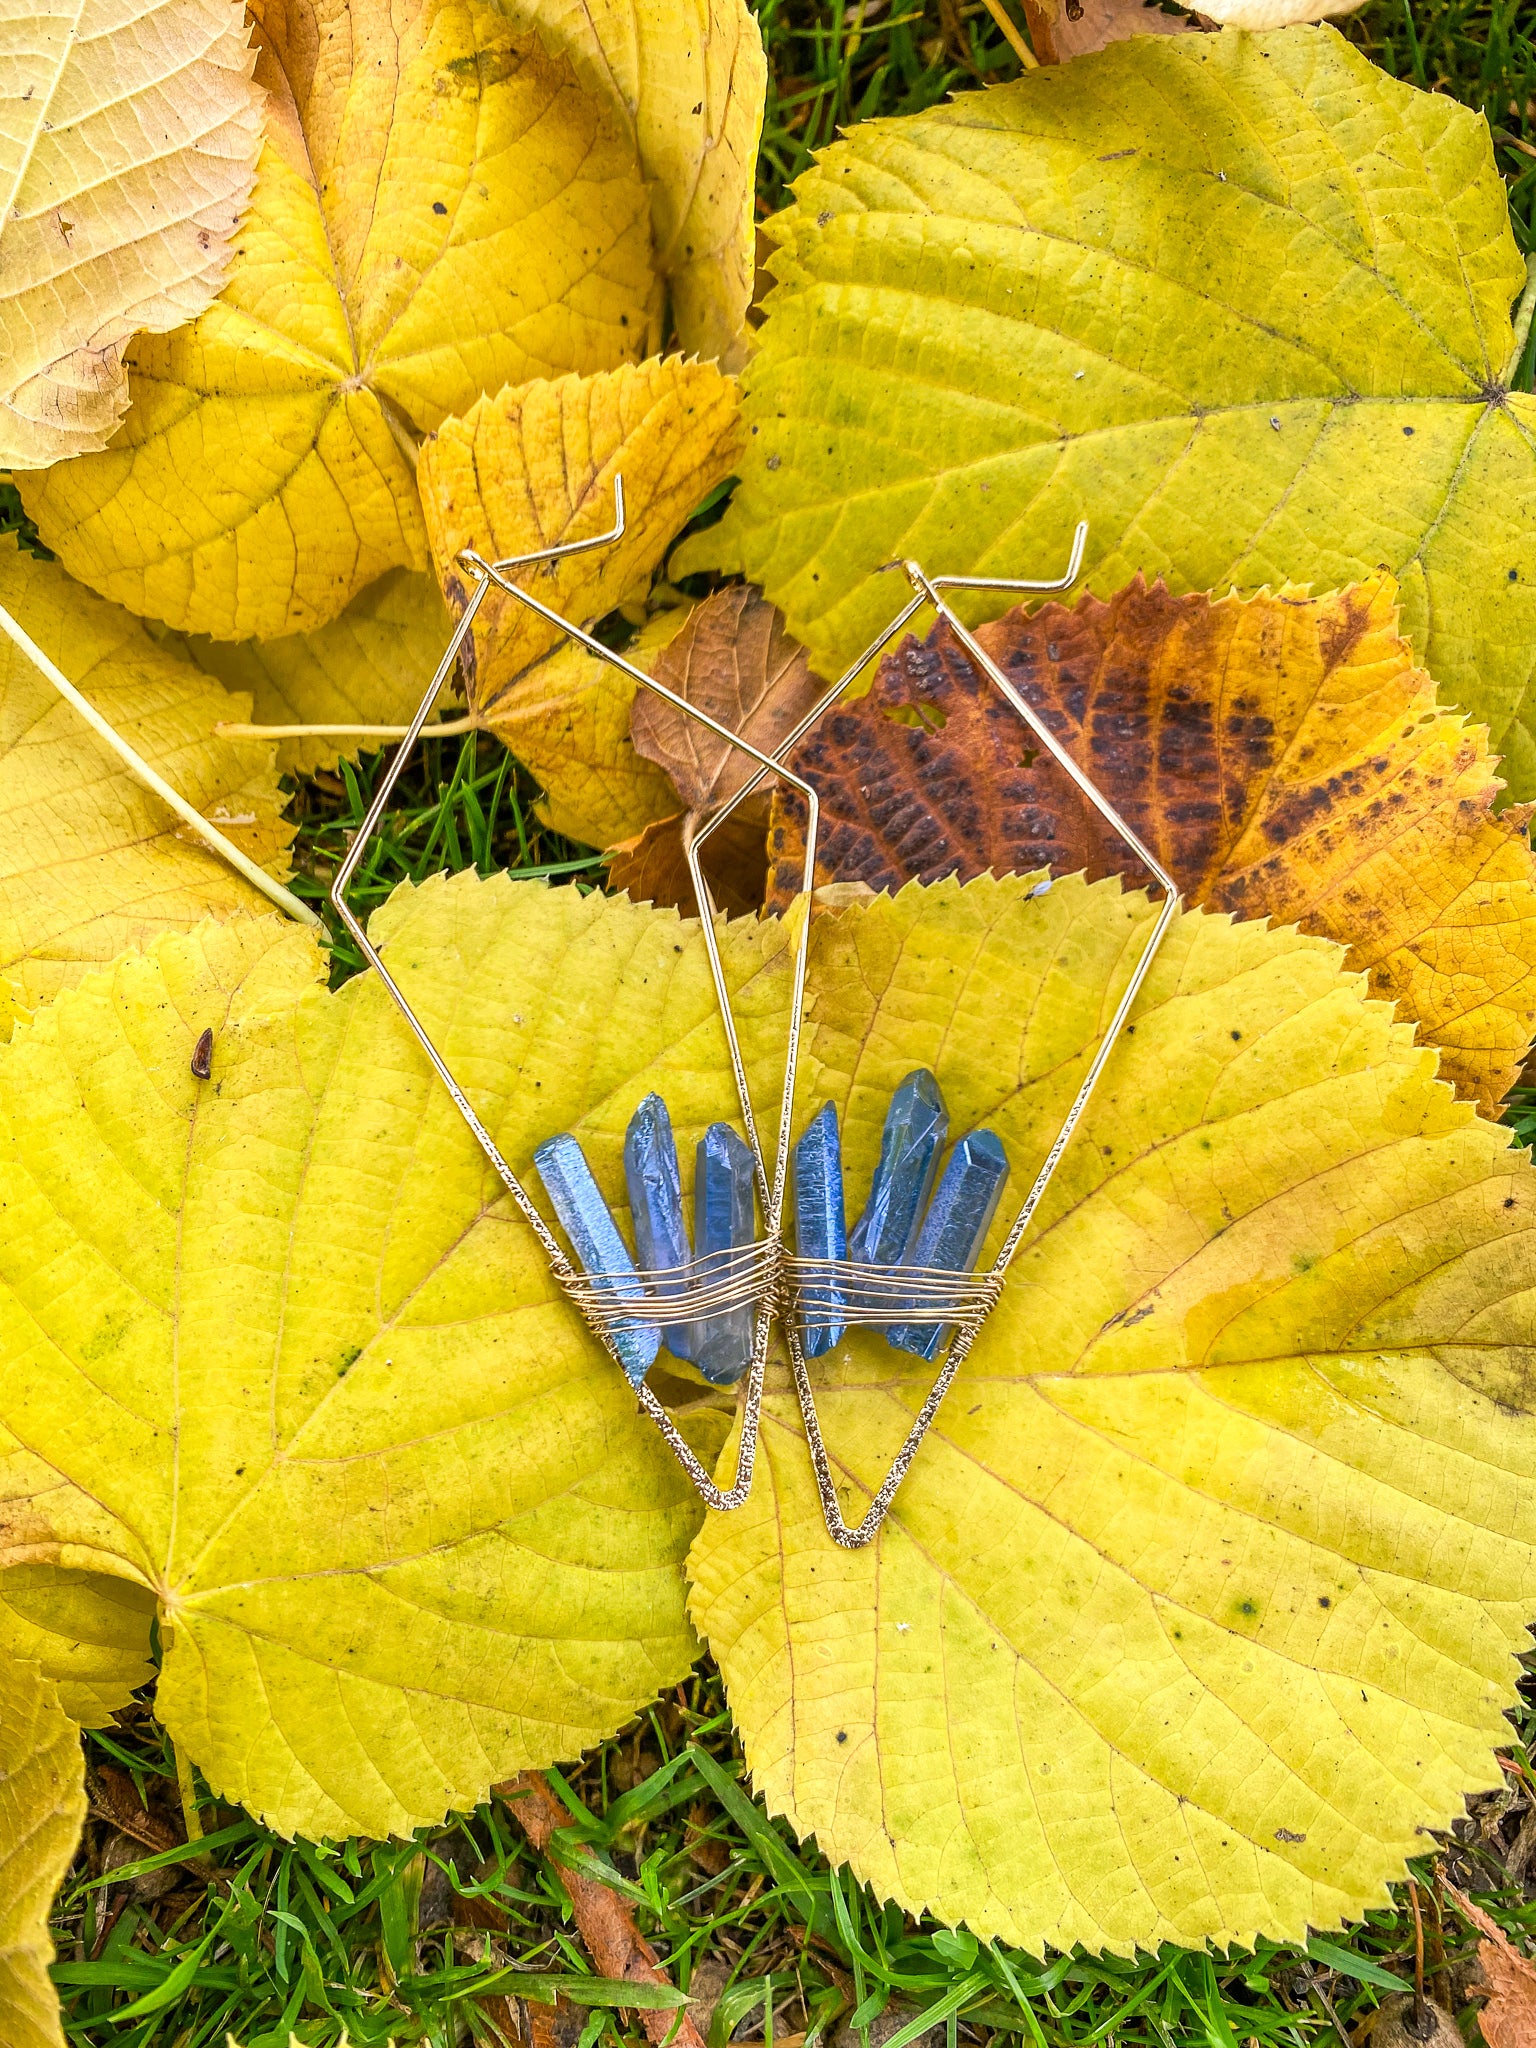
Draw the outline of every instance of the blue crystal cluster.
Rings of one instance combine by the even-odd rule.
[[[917,1069],[896,1089],[885,1120],[880,1157],[864,1209],[850,1235],[845,1232],[840,1140],[836,1115],[830,1103],[821,1109],[797,1144],[793,1157],[796,1249],[800,1258],[847,1261],[887,1269],[908,1267],[969,1274],[974,1268],[1006,1183],[1009,1162],[998,1138],[988,1130],[971,1131],[956,1145],[940,1178],[940,1163],[948,1135],[948,1113],[934,1075]],[[851,1280],[804,1285],[801,1292],[802,1343],[808,1357],[830,1352],[845,1332]],[[924,1303],[885,1282],[860,1297],[857,1305],[890,1309],[893,1319],[883,1324],[889,1345],[934,1360],[942,1347],[948,1324],[899,1319],[902,1308],[915,1315]]]
[[[695,1278],[719,1279],[721,1261],[707,1266],[713,1255],[751,1246],[755,1233],[754,1165],[751,1150],[727,1123],[712,1124],[696,1149],[694,1245],[690,1248],[674,1136],[665,1102],[654,1092],[642,1101],[627,1127],[624,1152],[625,1173],[640,1268],[652,1276],[647,1285],[659,1312],[655,1321],[614,1315],[608,1328],[630,1383],[639,1386],[663,1343],[674,1356],[691,1362],[715,1385],[732,1385],[751,1363],[755,1318],[750,1303],[696,1318],[665,1321],[667,1303],[678,1301]],[[575,1139],[565,1133],[540,1146],[533,1156],[536,1170],[583,1269],[604,1293],[633,1296],[639,1285],[637,1267]]]

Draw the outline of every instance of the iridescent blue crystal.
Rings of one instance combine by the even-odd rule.
[[[755,1235],[755,1181],[753,1153],[729,1124],[713,1123],[697,1146],[695,1189],[695,1241],[697,1261],[751,1245]],[[695,1347],[692,1357],[705,1378],[717,1385],[735,1384],[750,1363],[755,1331],[755,1310],[749,1304],[716,1313],[693,1324]],[[725,1261],[718,1261],[696,1278],[718,1281]]]
[[[848,1256],[855,1261],[878,1265],[900,1264],[916,1237],[936,1179],[948,1129],[948,1113],[933,1073],[922,1068],[908,1075],[893,1096],[885,1119],[880,1156],[864,1210],[849,1237]]]
[[[669,1113],[661,1097],[654,1092],[644,1097],[627,1126],[624,1154],[626,1178],[639,1265],[648,1272],[674,1271],[675,1281],[647,1283],[662,1302],[681,1294],[688,1284],[691,1255],[684,1218],[679,1167]],[[662,1327],[663,1344],[678,1358],[694,1358],[694,1326],[682,1321]]]
[[[839,1129],[835,1109],[829,1103],[822,1108],[795,1147],[793,1156],[796,1247],[799,1258],[845,1260],[846,1244]],[[828,1353],[843,1336],[844,1297],[838,1285],[830,1284],[801,1290],[802,1345],[808,1357]]]
[[[634,1262],[575,1138],[563,1133],[536,1149],[534,1166],[584,1271],[596,1278],[600,1290],[619,1293],[636,1285]],[[660,1346],[660,1331],[654,1324],[616,1316],[609,1326],[614,1348],[632,1385],[640,1385]]]
[[[961,1273],[973,1271],[1008,1176],[1008,1161],[1000,1141],[990,1131],[980,1130],[968,1134],[955,1148],[904,1265]],[[913,1352],[931,1361],[937,1356],[948,1326],[937,1322],[889,1325],[886,1338],[893,1347]]]

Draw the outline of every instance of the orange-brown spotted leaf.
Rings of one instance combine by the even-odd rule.
[[[1350,946],[1352,964],[1441,1050],[1443,1074],[1491,1112],[1514,1081],[1536,1025],[1536,873],[1522,809],[1493,810],[1501,786],[1484,729],[1437,705],[1434,684],[1399,633],[1396,585],[1385,575],[1324,597],[1295,592],[1213,600],[1134,582],[1109,600],[1013,611],[977,637],[1181,884],[1190,903],[1304,928]],[[821,867],[826,877],[892,888],[909,879],[1035,869],[1145,873],[947,634],[905,644],[884,663],[871,695],[829,717],[796,756],[823,796]],[[792,801],[775,795],[770,900],[781,902],[795,886],[804,837]]]

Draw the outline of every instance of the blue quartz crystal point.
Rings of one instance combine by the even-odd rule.
[[[624,1152],[626,1179],[639,1264],[645,1271],[674,1271],[675,1281],[649,1283],[661,1303],[682,1293],[688,1284],[691,1255],[684,1217],[678,1160],[669,1113],[662,1098],[653,1092],[642,1100],[627,1126]],[[676,1358],[694,1358],[695,1326],[681,1322],[662,1327],[662,1340]]]
[[[534,1166],[585,1273],[598,1277],[598,1288],[608,1292],[632,1290],[636,1284],[634,1263],[576,1139],[564,1133],[543,1144],[534,1152]],[[660,1330],[653,1324],[617,1316],[608,1324],[613,1346],[632,1385],[639,1386],[660,1347]]]
[[[963,1138],[953,1152],[905,1264],[965,1274],[973,1270],[1008,1177],[1008,1160],[999,1139],[988,1130],[977,1130]],[[907,1323],[888,1326],[888,1344],[932,1360],[938,1355],[948,1325],[932,1323]]]
[[[916,1237],[937,1176],[948,1131],[948,1114],[935,1076],[924,1068],[908,1074],[893,1096],[885,1119],[880,1156],[866,1205],[849,1239],[849,1258],[863,1263],[886,1266],[900,1264]]]
[[[793,1157],[796,1247],[799,1258],[845,1260],[846,1242],[839,1130],[834,1106],[825,1104],[796,1145]],[[844,1296],[835,1283],[801,1290],[804,1353],[810,1357],[830,1352],[844,1334]]]
[[[696,1150],[694,1241],[698,1260],[751,1245],[755,1237],[755,1171],[752,1150],[727,1123],[711,1124]],[[734,1385],[750,1364],[755,1333],[755,1309],[749,1304],[720,1311],[693,1324],[696,1350],[691,1354],[702,1375],[714,1385]],[[727,1263],[721,1260],[699,1278],[719,1280]]]

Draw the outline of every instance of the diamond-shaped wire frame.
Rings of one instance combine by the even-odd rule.
[[[614,544],[626,530],[622,478],[614,477],[615,525],[597,536],[488,563],[471,549],[458,556],[476,586],[332,886],[329,897],[341,920],[391,996],[495,1171],[539,1240],[554,1275],[623,1372],[609,1325],[628,1304],[632,1314],[635,1276],[611,1276],[618,1286],[604,1293],[572,1265],[527,1190],[509,1166],[344,898],[441,688],[451,674],[485,596],[493,584],[556,627],[560,632],[758,763],[760,773],[778,773],[815,808],[815,791],[803,779],[630,663],[510,580],[513,572]],[[685,852],[703,916],[704,940],[764,1210],[766,1233],[750,1266],[750,1297],[755,1306],[754,1341],[733,1485],[722,1491],[697,1458],[660,1401],[642,1380],[636,1396],[709,1506],[727,1512],[747,1500],[754,1468],[768,1339],[777,1296],[783,1201],[794,1073],[793,1059],[788,1063],[774,1168],[770,1175],[762,1150],[717,939],[712,902],[692,845]],[[792,989],[792,1041],[797,1048],[806,972],[808,917],[802,915],[796,940]],[[666,1303],[669,1321],[687,1311],[681,1294]],[[805,895],[808,904],[813,849],[807,853]]]
[[[914,1290],[924,1312],[914,1320],[952,1322],[955,1330],[944,1363],[905,1440],[861,1521],[851,1527],[842,1515],[821,1430],[793,1298],[784,1319],[796,1391],[828,1532],[841,1548],[861,1548],[872,1542],[922,1441],[1001,1289],[1009,1264],[1111,1056],[1159,948],[1182,904],[1178,885],[944,601],[942,591],[1047,592],[1069,588],[1079,574],[1088,531],[1086,522],[1078,523],[1066,573],[1048,580],[948,576],[930,577],[912,561],[883,565],[904,572],[915,594],[889,626],[783,739],[775,754],[776,771],[795,784],[785,765],[795,748],[890,640],[926,605],[952,631],[976,665],[1104,819],[1147,867],[1165,894],[1159,914],[1082,1083],[985,1277],[954,1276],[949,1315],[942,1313],[940,1275],[914,1275]],[[835,1280],[852,1300],[871,1270],[849,1261],[807,1261],[806,1282]],[[694,838],[698,847],[761,785],[766,771],[759,770],[710,816]],[[809,802],[803,889],[813,888],[819,811],[814,798]],[[800,1022],[798,1012],[793,1020],[790,1070],[786,1079],[785,1103],[792,1099]],[[792,1298],[798,1261],[785,1258]]]

